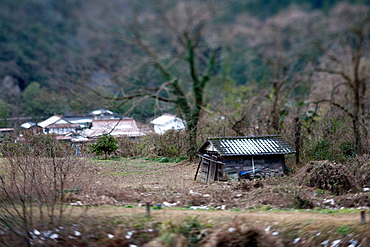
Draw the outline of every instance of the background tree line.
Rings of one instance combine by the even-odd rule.
[[[141,1],[137,4],[132,1],[116,0],[103,3],[97,0],[87,1],[55,0],[32,1],[5,1],[0,12],[1,19],[0,92],[0,117],[4,118],[25,115],[37,117],[53,114],[82,113],[102,107],[146,121],[151,117],[167,111],[175,112],[186,120],[191,147],[197,146],[197,137],[215,135],[282,134],[298,147],[304,143],[306,152],[315,158],[330,158],[335,152],[342,156],[364,153],[367,149],[368,114],[369,46],[369,1],[248,1]]]

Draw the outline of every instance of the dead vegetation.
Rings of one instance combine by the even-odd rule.
[[[364,155],[358,157],[357,162],[348,165],[353,166],[353,172],[356,179],[360,184],[363,187],[370,187],[370,155]]]
[[[359,183],[355,178],[354,174],[345,166],[341,164],[338,164],[327,161],[321,161],[319,162],[309,162],[306,166],[302,168],[297,176],[297,179],[301,180],[301,184],[318,189],[325,190],[329,191],[336,195],[342,195],[348,193],[355,193],[361,190]]]
[[[251,244],[255,246],[271,246],[271,242],[278,246],[297,246],[292,244],[295,239],[300,238],[299,246],[317,246],[326,240],[334,241],[341,236],[344,245],[354,239],[366,247],[366,228],[359,225],[359,215],[348,215],[346,219],[337,216],[317,215],[318,210],[332,210],[344,207],[349,208],[370,207],[370,193],[360,190],[365,184],[354,167],[350,169],[346,166],[325,161],[311,162],[292,175],[251,181],[244,180],[237,183],[225,182],[216,182],[209,184],[203,184],[193,179],[198,164],[192,163],[162,163],[151,159],[127,158],[118,158],[113,160],[82,159],[80,165],[83,172],[73,175],[73,187],[65,188],[65,204],[75,205],[74,211],[82,213],[70,215],[84,237],[74,237],[76,225],[67,226],[62,237],[62,231],[58,232],[61,243],[74,245],[86,241],[98,245],[106,242],[110,246],[126,246],[130,244],[150,246],[247,246]],[[152,208],[161,210],[152,210],[152,219],[145,219],[143,205],[150,201]],[[310,209],[314,213],[298,212],[288,217],[284,211],[273,212],[284,209]],[[357,162],[358,166],[364,169],[362,175],[367,173],[365,162]],[[211,211],[185,210],[186,209],[211,209]],[[338,186],[334,183],[344,183],[345,186]],[[270,231],[265,230],[270,226],[275,229]],[[194,241],[197,243],[192,245],[188,241]],[[103,205],[110,213],[106,214]],[[195,220],[196,215],[203,217]],[[111,239],[109,234],[116,236]],[[271,234],[278,231],[276,236]],[[332,221],[335,216],[335,225]],[[128,234],[132,234],[128,240]]]
[[[324,208],[355,207],[365,207],[370,204],[369,194],[362,190],[363,183],[354,175],[353,170],[341,164],[336,164],[325,161],[311,162],[292,175],[262,180],[242,180],[237,183],[225,182],[216,182],[209,184],[203,184],[193,179],[197,164],[193,163],[165,163],[155,162],[149,159],[119,159],[117,160],[86,160],[85,167],[85,173],[80,175],[81,192],[71,195],[70,200],[79,202],[83,205],[95,206],[100,205],[142,205],[147,201],[153,204],[167,204],[173,207],[208,206],[212,208],[238,209],[251,208],[258,208],[264,205],[273,208],[292,208],[301,209]]]

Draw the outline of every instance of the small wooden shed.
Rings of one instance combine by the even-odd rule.
[[[252,179],[256,177],[261,177],[280,176],[286,172],[287,168],[285,164],[285,155],[295,153],[295,150],[284,140],[279,136],[272,136],[233,137],[216,137],[210,138],[206,141],[198,148],[197,153],[201,159],[194,178],[196,179],[200,167],[201,169],[201,182],[207,183],[210,181],[237,181],[241,178],[248,178]]]

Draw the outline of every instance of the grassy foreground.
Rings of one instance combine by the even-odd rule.
[[[41,234],[34,237],[42,245],[47,243],[57,246],[201,246],[269,246],[273,245],[278,246],[351,246],[369,246],[370,236],[370,224],[360,224],[360,215],[359,210],[334,210],[330,211],[320,210],[242,210],[238,211],[228,210],[195,210],[179,208],[165,208],[159,209],[152,206],[148,218],[145,207],[117,206],[106,206],[82,207],[70,207],[68,211],[68,223],[58,229],[37,229]],[[48,232],[59,234],[57,239],[49,239],[44,234]],[[251,242],[259,245],[246,245]],[[341,243],[341,245],[332,245],[336,243]]]

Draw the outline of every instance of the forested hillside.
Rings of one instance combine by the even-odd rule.
[[[348,1],[323,0],[311,1],[286,0],[282,1],[225,1],[221,0],[205,1],[140,1],[118,0],[107,1],[93,0],[2,0],[0,12],[0,117],[3,128],[12,124],[6,118],[25,116],[40,117],[55,114],[78,114],[104,107],[116,112],[145,122],[154,116],[164,112],[176,113],[187,121],[191,145],[196,145],[197,134],[208,131],[208,135],[284,134],[299,149],[301,143],[308,143],[305,150],[324,160],[333,147],[342,157],[365,152],[368,146],[367,140],[369,111],[369,38],[370,16],[368,0]]]

